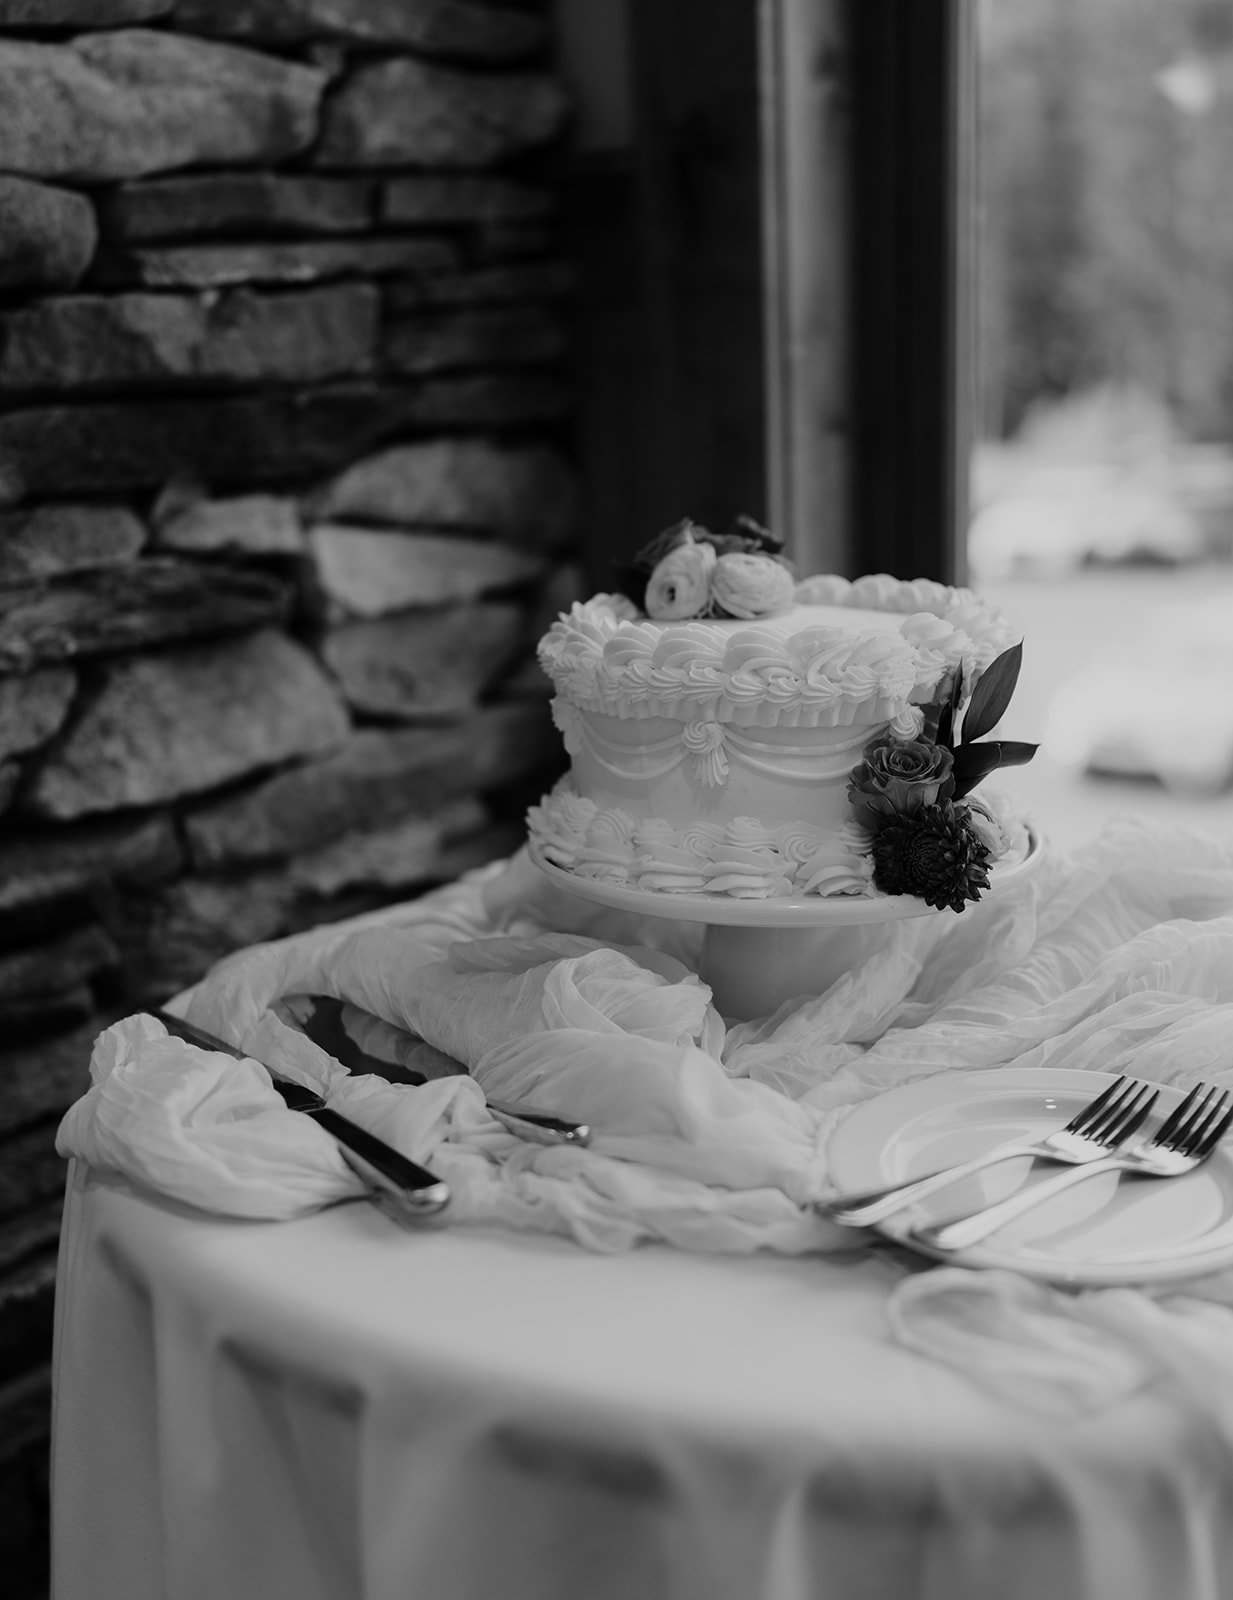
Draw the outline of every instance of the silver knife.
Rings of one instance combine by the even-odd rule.
[[[347,1069],[358,1074],[375,1074],[391,1081],[420,1085],[432,1079],[466,1074],[465,1066],[414,1034],[389,1023],[350,1002],[319,994],[298,994],[281,997],[271,1008],[280,1020],[306,1036]],[[590,1127],[520,1103],[513,1104],[485,1097],[489,1110],[508,1130],[534,1143],[586,1146],[590,1139]]]
[[[374,1196],[398,1213],[417,1219],[437,1214],[446,1206],[451,1196],[447,1185],[432,1172],[409,1159],[374,1135],[326,1105],[319,1094],[284,1077],[267,1066],[273,1084],[290,1109],[308,1114],[337,1140],[342,1158],[365,1182]],[[240,1060],[247,1054],[222,1039],[156,1007],[148,1013],[160,1021],[170,1034],[207,1050],[220,1051]]]

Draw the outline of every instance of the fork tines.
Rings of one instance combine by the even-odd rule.
[[[1123,1089],[1130,1081],[1126,1076],[1122,1075],[1113,1080],[1103,1092],[1080,1109],[1066,1126],[1066,1131],[1077,1133],[1085,1131],[1094,1120],[1099,1120],[1100,1114],[1109,1104],[1112,1099],[1120,1095]]]
[[[1082,1109],[1067,1127],[1067,1131],[1110,1144],[1123,1140],[1140,1126],[1153,1106],[1157,1092],[1152,1086],[1123,1075],[1114,1080],[1097,1098]]]
[[[1153,1137],[1152,1143],[1185,1154],[1199,1156],[1206,1155],[1215,1145],[1233,1121],[1233,1098],[1227,1092],[1200,1083],[1193,1088],[1165,1121]]]

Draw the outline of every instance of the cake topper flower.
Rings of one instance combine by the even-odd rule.
[[[1036,753],[1036,744],[982,739],[1001,719],[1011,699],[1021,666],[1022,646],[1017,644],[997,657],[976,681],[964,708],[964,676],[957,670],[946,698],[927,712],[921,736],[907,741],[888,736],[870,744],[849,778],[848,794],[861,826],[870,831],[874,886],[886,894],[915,894],[934,907],[960,911],[989,887],[987,864],[1005,852],[1009,840],[997,817],[981,800],[965,798],[976,784],[998,767],[1024,764]]]
[[[657,561],[647,582],[644,604],[647,615],[657,620],[679,620],[701,616],[709,606],[711,575],[718,559],[714,546],[696,539],[688,528],[680,541]]]
[[[732,552],[718,556],[710,581],[711,606],[713,614],[736,618],[750,619],[782,613],[791,606],[795,588],[795,577],[780,561],[760,553]]]
[[[724,617],[749,619],[782,613],[791,606],[795,585],[793,570],[782,554],[783,542],[748,516],[740,516],[727,533],[716,533],[686,517],[655,537],[619,575],[619,586],[654,620],[684,620],[696,617]]]

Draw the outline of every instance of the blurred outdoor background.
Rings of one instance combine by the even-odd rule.
[[[1079,845],[1120,809],[1233,836],[1233,8],[1229,0],[980,0],[979,439],[972,464],[971,582],[998,602],[1025,632],[1025,666],[1006,733],[1045,741],[1041,753],[1014,781],[1052,839],[1067,848]]]

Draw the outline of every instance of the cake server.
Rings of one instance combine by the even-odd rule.
[[[398,1214],[417,1219],[437,1214],[446,1206],[451,1196],[447,1185],[432,1172],[410,1160],[382,1140],[326,1105],[319,1094],[282,1076],[263,1062],[272,1082],[290,1109],[307,1114],[336,1138],[343,1159],[369,1187],[373,1196]],[[174,1036],[207,1050],[222,1052],[238,1059],[257,1059],[218,1037],[156,1007],[149,1012]]]
[[[347,1001],[320,994],[298,994],[281,997],[271,1008],[281,1021],[305,1035],[348,1070],[358,1074],[375,1074],[391,1081],[419,1085],[436,1078],[467,1075],[465,1066],[418,1036],[396,1026]],[[534,1143],[586,1146],[590,1139],[590,1127],[522,1104],[511,1104],[485,1096],[489,1111],[510,1131]]]

